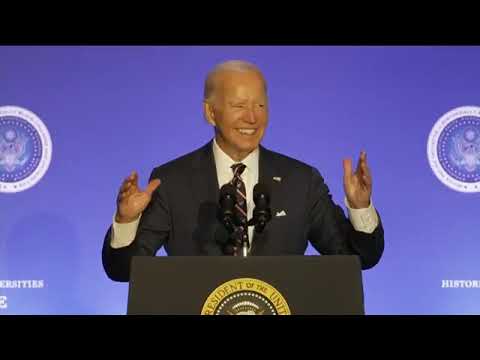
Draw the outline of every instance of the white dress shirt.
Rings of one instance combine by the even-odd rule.
[[[240,176],[245,185],[247,202],[247,217],[250,221],[253,215],[254,204],[253,199],[253,189],[259,178],[259,149],[257,148],[241,161],[246,167],[242,174]],[[230,182],[233,178],[233,171],[231,166],[240,162],[232,160],[219,146],[214,138],[213,145],[213,151],[217,173],[218,181],[220,188],[225,184]],[[248,226],[248,232],[249,244],[252,245],[254,226]]]
[[[244,159],[240,162],[247,166],[241,176],[245,184],[247,200],[247,211],[248,219],[252,218],[254,205],[253,200],[253,187],[258,183],[259,171],[259,149],[257,148]],[[360,209],[351,209],[346,198],[344,200],[349,216],[349,218],[355,230],[367,233],[372,233],[378,225],[379,221],[376,211],[371,203],[368,208]],[[116,222],[114,214],[113,220],[111,244],[111,248],[120,248],[130,245],[134,240],[141,216],[133,222],[121,224]],[[213,153],[216,167],[216,171],[220,188],[225,184],[231,181],[233,177],[232,165],[238,162],[230,158],[218,145],[215,139],[213,141]],[[254,227],[249,225],[248,231],[250,244],[252,243]]]

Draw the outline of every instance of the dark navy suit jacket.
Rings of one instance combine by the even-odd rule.
[[[142,214],[135,240],[127,247],[115,249],[110,246],[111,227],[107,232],[103,243],[102,258],[105,271],[109,278],[116,281],[128,281],[129,277],[131,257],[139,255],[154,256],[163,245],[168,255],[178,256],[223,256],[222,246],[226,239],[226,231],[217,219],[217,209],[219,197],[219,188],[211,141],[199,149],[154,169],[149,180],[156,178],[161,179],[161,184],[153,194],[151,202]],[[371,235],[355,230],[341,208],[332,201],[328,188],[319,172],[314,168],[297,160],[268,150],[260,145],[259,160],[259,182],[267,185],[271,194],[272,219],[261,234],[255,233],[252,244],[251,256],[304,255],[309,240],[314,248],[322,255],[342,254],[359,256],[363,269],[371,268],[379,262],[384,249],[384,234],[382,221]],[[274,216],[283,210],[287,216]],[[282,179],[275,182],[274,177]]]

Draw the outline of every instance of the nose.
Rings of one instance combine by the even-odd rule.
[[[245,121],[250,124],[255,124],[257,121],[256,116],[254,110],[255,109],[251,106],[249,106],[245,117]]]

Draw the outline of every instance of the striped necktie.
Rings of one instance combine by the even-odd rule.
[[[238,163],[231,166],[233,173],[233,177],[230,183],[236,188],[236,196],[235,215],[236,219],[241,231],[241,236],[246,239],[248,236],[248,228],[247,224],[248,220],[247,212],[246,189],[245,184],[241,178],[241,175],[244,171],[247,166],[241,163]],[[236,244],[236,250],[235,254],[240,256],[241,250],[241,244]]]

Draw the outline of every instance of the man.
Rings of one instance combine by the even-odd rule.
[[[163,245],[169,255],[238,255],[238,247],[226,247],[228,236],[217,215],[220,188],[227,183],[235,184],[238,201],[234,211],[243,219],[251,219],[254,206],[252,197],[255,184],[264,183],[270,191],[272,219],[261,233],[255,232],[253,226],[245,226],[244,231],[250,242],[249,255],[304,255],[309,240],[320,254],[359,254],[363,270],[378,264],[384,248],[383,230],[379,216],[371,203],[372,179],[367,163],[366,154],[362,151],[355,173],[350,160],[344,160],[344,187],[349,218],[345,217],[343,210],[331,200],[328,188],[317,170],[301,162],[268,150],[260,145],[268,123],[268,103],[266,82],[260,70],[252,64],[242,61],[228,61],[215,67],[207,76],[204,95],[204,116],[214,128],[214,139],[199,149],[154,169],[147,187],[143,192],[138,186],[138,174],[134,172],[124,180],[119,192],[115,218],[105,237],[102,255],[105,271],[112,280],[128,282],[131,256],[141,255],[154,256]]]

